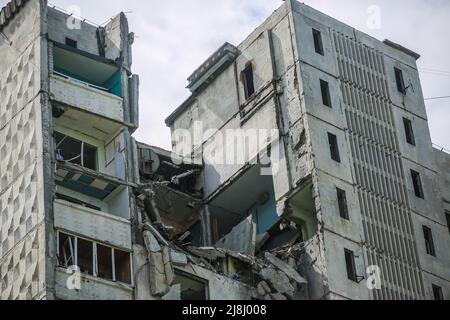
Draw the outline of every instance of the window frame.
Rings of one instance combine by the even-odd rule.
[[[315,51],[318,54],[324,56],[324,49],[323,44],[322,33],[320,30],[313,28],[312,29],[313,39]]]
[[[330,89],[329,82],[326,81],[322,79],[320,79],[320,87],[322,99],[322,104],[327,107],[332,108],[332,102]]]
[[[60,147],[63,142],[67,139],[71,139],[75,142],[80,143],[80,155],[73,159],[64,159],[64,161],[72,164],[77,165],[90,170],[97,171],[99,170],[99,148],[96,146],[85,142],[79,139],[63,133],[59,131],[55,130],[53,136],[54,140],[55,152],[55,156],[59,154]],[[85,166],[85,146],[86,146],[95,150],[94,157],[95,155],[94,163],[96,168],[90,168]],[[80,164],[75,163],[71,161],[80,158]],[[57,135],[62,136],[62,139],[59,141],[57,141]]]
[[[405,131],[406,141],[409,144],[413,146],[416,146],[416,143],[414,131],[412,124],[412,121],[404,117],[403,118],[403,122]]]
[[[65,266],[60,263],[60,256],[59,258],[60,248],[59,241],[61,234],[63,234],[68,237],[72,237],[74,240],[74,255],[73,259],[74,263],[73,265],[78,267],[78,238],[88,242],[92,243],[93,270],[93,274],[89,276],[108,281],[125,285],[134,286],[132,252],[116,248],[97,241],[74,235],[68,232],[57,230],[56,238],[57,244],[58,261],[57,266],[63,268],[67,268],[71,266]],[[98,265],[97,244],[107,248],[111,250],[111,254],[112,272],[113,280],[109,279],[98,276]],[[115,251],[118,250],[127,254],[128,254],[130,263],[130,283],[122,282],[116,280],[115,259]]]
[[[355,256],[354,252],[350,250],[345,248],[344,250],[346,267],[347,275],[348,280],[358,283],[358,277],[357,273]]]
[[[413,185],[414,193],[417,198],[421,199],[425,199],[425,196],[422,181],[420,173],[412,169],[411,170],[411,177]]]
[[[245,67],[241,72],[241,80],[243,84],[244,88],[244,96],[246,101],[250,100],[256,93],[256,89],[254,75],[254,67],[252,62],[248,62],[245,66]],[[248,75],[251,75],[251,79],[248,78]],[[251,86],[248,86],[250,82]]]
[[[434,284],[432,284],[432,290],[435,302],[436,301],[441,301],[445,300],[442,287]]]
[[[64,44],[69,47],[78,49],[78,41],[68,37],[65,37],[65,42]]]
[[[347,194],[345,190],[341,189],[338,187],[336,187],[338,204],[339,212],[341,218],[348,221],[350,220],[349,212],[348,207]]]
[[[406,93],[406,88],[403,75],[403,71],[400,69],[396,67],[394,67],[394,71],[396,80],[397,88],[398,92],[402,93],[404,96]]]
[[[427,254],[431,256],[436,257],[436,250],[434,242],[433,234],[432,229],[426,226],[423,226],[423,230],[425,245],[425,247]]]
[[[329,132],[327,133],[328,137],[328,142],[330,151],[331,159],[338,163],[341,163],[341,159],[337,135],[336,135]]]
[[[445,210],[445,214],[448,228],[449,234],[450,232],[450,212],[446,211]]]

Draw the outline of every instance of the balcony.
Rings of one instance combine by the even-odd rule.
[[[56,199],[54,203],[55,226],[57,229],[64,230],[90,238],[99,240],[101,242],[122,248],[132,250],[131,237],[131,225],[130,221],[120,217],[94,209],[60,199]]]
[[[50,77],[50,85],[51,99],[60,103],[103,116],[112,120],[123,122],[124,118],[123,113],[122,82],[120,68],[113,62],[61,44],[54,43],[53,52],[53,72]]]
[[[56,268],[56,285],[55,289],[57,298],[65,300],[133,300],[133,291],[132,287],[123,284],[117,283],[87,275],[82,275],[81,278],[80,289],[78,290],[68,288],[67,284],[70,283],[70,276],[65,268]]]

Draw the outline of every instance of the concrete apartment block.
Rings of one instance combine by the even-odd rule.
[[[2,9],[0,17],[0,49],[2,58],[0,64],[0,147],[1,151],[0,290],[0,299],[23,299],[130,298],[133,292],[132,261],[132,235],[131,220],[135,214],[133,187],[139,179],[135,167],[136,146],[131,134],[138,126],[138,77],[131,73],[131,47],[133,40],[124,14],[117,15],[104,27],[95,26],[47,5],[47,1],[29,0],[25,1],[11,1]],[[67,267],[78,265],[84,273],[81,291],[67,289]],[[101,259],[115,254],[115,269],[109,282],[104,279]]]
[[[450,295],[450,266],[448,220],[448,153],[433,149],[416,61],[420,55],[388,40],[382,42],[296,1],[286,2],[236,48],[226,43],[188,78],[192,95],[165,121],[174,134],[173,151],[201,162],[211,151],[211,144],[226,135],[227,130],[277,129],[280,135],[259,147],[249,146],[247,162],[236,164],[205,163],[200,181],[216,233],[212,238],[212,244],[232,230],[258,201],[261,192],[268,191],[273,208],[277,208],[277,216],[267,215],[261,205],[254,216],[264,228],[259,228],[258,235],[263,235],[280,219],[287,219],[301,227],[306,252],[295,266],[308,282],[309,299],[433,299],[440,295],[448,299]],[[271,162],[273,174],[269,180],[254,171],[254,159],[266,152],[268,144],[279,156]],[[381,273],[381,289],[368,290],[368,266],[379,266]],[[176,133],[181,129],[194,133],[199,121],[205,134],[194,141],[177,138]],[[216,146],[214,151],[226,154],[234,151]]]

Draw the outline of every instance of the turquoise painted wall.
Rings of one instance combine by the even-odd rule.
[[[257,234],[261,234],[265,232],[275,225],[278,222],[279,218],[277,211],[275,197],[273,191],[270,194],[270,199],[266,203],[262,205],[260,204],[256,204],[251,208],[249,213],[252,214],[257,225]]]
[[[104,88],[108,91],[117,96],[122,97],[122,87],[120,69],[109,79],[103,83],[98,83],[89,79],[87,79],[79,75],[69,71],[61,68],[55,65],[54,70],[59,73],[63,74],[67,76],[81,81],[87,83]]]

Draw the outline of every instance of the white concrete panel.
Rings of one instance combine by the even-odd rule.
[[[55,76],[51,76],[50,83],[50,91],[51,99],[61,103],[75,107],[120,122],[124,122],[123,113],[123,99],[112,94],[96,89],[89,87],[88,85],[76,80],[62,78]]]
[[[54,204],[55,218],[55,228],[63,230],[107,244],[124,249],[131,250],[132,246],[131,241],[131,225],[129,221],[98,211],[72,204],[62,200],[56,200]]]
[[[68,288],[67,283],[71,283],[69,278],[71,275],[66,273],[64,269],[57,268],[56,271],[56,286],[55,284],[56,297],[63,300],[90,300],[94,301],[99,300],[133,300],[133,289],[128,286],[85,275],[82,275],[81,282],[81,290],[72,290]]]

